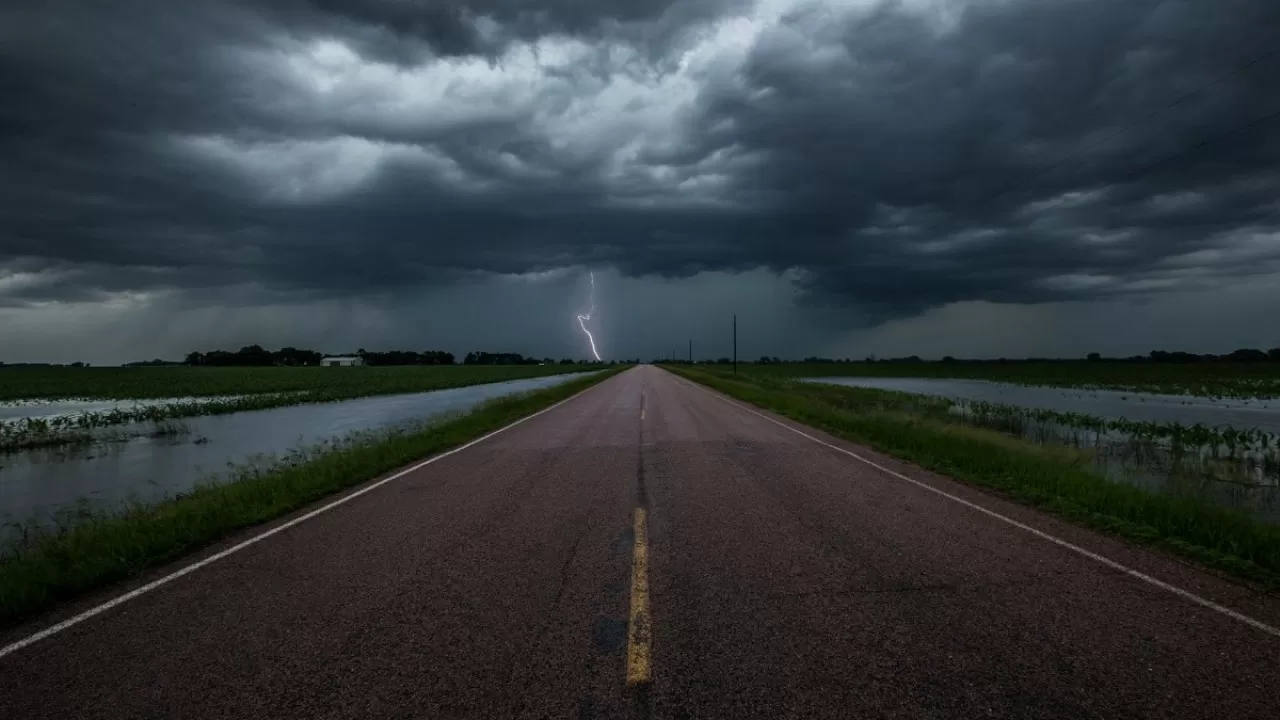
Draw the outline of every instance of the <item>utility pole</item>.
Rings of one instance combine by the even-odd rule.
[[[689,364],[691,365],[693,364],[692,355],[692,341],[690,338],[689,342],[688,359]]]
[[[737,332],[736,313],[733,317],[733,371],[736,376],[737,373]]]

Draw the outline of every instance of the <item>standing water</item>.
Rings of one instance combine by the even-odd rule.
[[[1111,419],[1192,425],[1197,423],[1213,427],[1253,428],[1272,433],[1280,433],[1280,399],[1216,399],[1192,396],[1139,393],[1109,390],[1030,386],[979,380],[927,378],[893,378],[833,377],[808,379],[816,382],[920,394],[974,402],[988,402],[1027,408],[1086,414]]]
[[[1086,450],[1092,467],[1111,479],[1169,495],[1192,497],[1200,501],[1241,510],[1265,522],[1280,524],[1280,437],[1280,401],[1216,399],[1103,390],[1053,388],[961,379],[836,377],[808,381],[939,397],[952,401],[948,414],[963,423],[991,429],[1041,444],[1065,445]]]
[[[400,395],[370,397],[338,402],[301,405],[186,419],[190,432],[174,437],[140,437],[128,442],[101,444],[79,449],[38,450],[0,455],[0,525],[30,524],[47,526],[61,514],[80,508],[110,512],[128,502],[156,502],[189,490],[236,465],[282,455],[292,449],[311,446],[361,431],[379,431],[470,410],[493,398],[551,387],[582,375],[575,373]]]

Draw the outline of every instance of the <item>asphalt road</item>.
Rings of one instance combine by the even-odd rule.
[[[806,433],[904,474],[917,484],[886,473],[650,366],[615,377],[558,407],[0,659],[0,718],[742,718],[827,717],[1280,718],[1280,637],[1222,611],[1229,608],[1271,628],[1280,627],[1280,603],[1158,555],[1077,528],[806,429]],[[119,595],[118,587],[0,635],[0,647]],[[143,580],[154,580],[190,564],[189,558]],[[1222,605],[1207,608],[1170,587]],[[203,555],[260,533],[255,529]],[[1125,569],[1168,583],[1164,588]]]

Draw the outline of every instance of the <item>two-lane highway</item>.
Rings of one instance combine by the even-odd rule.
[[[653,367],[620,374],[560,406],[0,658],[0,718],[656,717],[1051,717],[1276,718],[1280,712],[1280,606],[1274,601],[1175,562],[1057,521],[736,404]],[[49,617],[0,635],[2,647],[55,621]],[[111,600],[119,591],[85,601],[71,613]],[[885,466],[875,468],[839,448]]]

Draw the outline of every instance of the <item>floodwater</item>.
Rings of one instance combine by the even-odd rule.
[[[145,437],[75,449],[38,450],[0,456],[0,527],[0,539],[17,531],[13,524],[48,525],[60,514],[80,508],[111,511],[128,502],[156,502],[188,490],[227,471],[229,466],[274,456],[360,431],[376,431],[473,409],[489,399],[555,386],[583,374],[567,374],[409,394],[361,398],[348,401],[300,405],[178,420],[191,432],[169,437]],[[145,434],[149,424],[124,425]]]
[[[998,430],[1032,440],[1092,449],[1092,467],[1111,479],[1168,495],[1190,497],[1243,512],[1263,522],[1280,525],[1280,483],[1260,471],[1250,450],[1235,458],[1210,457],[1203,449],[1192,450],[1190,456],[1179,459],[1165,447],[1151,445],[1135,446],[1127,433],[1109,431],[1100,434],[1025,417],[1026,423],[1020,431],[992,426]],[[1280,400],[1221,399],[1103,390],[1030,386],[966,379],[837,377],[806,379],[810,381],[911,393],[972,402],[986,402],[1024,408],[1072,412],[1112,419],[1251,429],[1280,434]]]
[[[207,396],[205,397],[189,397],[152,399],[104,400],[35,400],[0,403],[0,422],[16,420],[41,418],[48,419],[65,416],[76,416],[86,413],[106,412],[119,409],[156,406],[174,403],[197,402],[208,402],[237,399],[243,396]]]
[[[1273,433],[1280,433],[1280,399],[1213,399],[1201,397],[1128,392],[1109,390],[1030,386],[979,380],[930,378],[832,377],[807,379],[808,381],[937,396],[960,400],[989,402],[1026,408],[1081,413],[1105,418],[1144,422],[1176,423],[1242,429],[1254,428]]]

